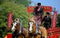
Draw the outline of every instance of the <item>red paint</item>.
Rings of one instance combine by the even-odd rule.
[[[59,38],[60,36],[60,34],[55,34],[53,35],[47,37],[49,38]]]
[[[43,10],[46,12],[52,12],[52,7],[50,6],[42,6]],[[27,9],[28,14],[29,13],[34,11],[35,6],[28,6]]]
[[[56,26],[56,22],[57,16],[57,12],[54,12],[54,14],[52,20],[52,28],[55,28]]]
[[[8,30],[11,26],[12,20],[12,12],[10,12],[8,16]]]
[[[7,38],[12,38],[12,34],[7,34]]]

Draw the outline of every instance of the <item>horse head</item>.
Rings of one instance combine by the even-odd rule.
[[[14,32],[16,28],[15,27],[17,23],[15,22],[14,21],[12,28],[12,32]]]
[[[17,29],[15,29],[18,34],[19,32],[20,30],[21,32],[20,28],[21,30],[21,26],[20,23],[17,23],[15,27]]]
[[[15,32],[16,31],[20,33],[22,32],[22,29],[20,20],[18,19],[19,18],[15,19],[13,24],[12,31]]]
[[[29,32],[31,33],[35,33],[36,31],[36,23],[35,23],[32,21],[30,21],[29,24]]]

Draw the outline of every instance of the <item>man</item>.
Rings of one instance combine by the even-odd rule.
[[[42,6],[41,8],[41,3],[37,3],[37,5],[34,9],[33,15],[34,15],[33,19],[38,22],[38,26],[39,25],[41,24],[42,16],[44,12]]]
[[[51,13],[47,12],[45,17],[43,18],[42,23],[44,20],[44,26],[47,30],[50,26],[51,28],[51,19],[50,14]]]
[[[36,23],[36,25],[37,29],[36,27],[36,33],[38,33],[38,30],[39,26],[37,25],[41,25],[42,16],[44,12],[42,6],[41,8],[41,3],[37,3],[37,5],[34,9],[33,15],[35,16],[31,19]]]
[[[36,16],[41,16],[41,19],[44,12],[42,6],[41,8],[41,3],[38,3],[34,10],[34,13],[32,13]]]

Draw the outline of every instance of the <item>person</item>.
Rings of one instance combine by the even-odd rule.
[[[33,15],[35,16],[32,18],[32,22],[33,20],[36,24],[36,33],[38,33],[38,28],[41,24],[42,16],[44,12],[43,8],[41,7],[41,3],[37,3],[37,5],[34,9]]]
[[[37,5],[34,9],[34,13],[33,14],[37,16],[41,16],[41,19],[44,12],[43,8],[41,7],[41,3],[37,3]]]
[[[44,21],[44,26],[47,30],[50,26],[51,28],[51,17],[49,11],[48,13],[47,11],[46,16],[45,15],[43,19],[42,20],[42,24]]]
[[[42,7],[41,8],[41,3],[37,3],[37,5],[34,9],[33,15],[34,15],[33,19],[38,22],[38,26],[39,25],[41,24],[42,16],[44,13],[44,11]]]

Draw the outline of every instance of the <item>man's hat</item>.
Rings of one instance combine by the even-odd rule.
[[[37,3],[38,6],[42,5],[40,4],[42,3]]]

